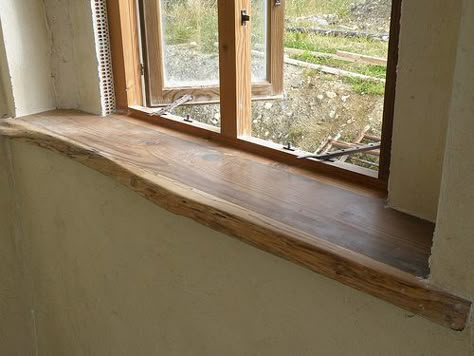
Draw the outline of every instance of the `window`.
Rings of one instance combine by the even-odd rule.
[[[384,187],[388,179],[389,156],[395,87],[400,8],[400,0],[387,1],[365,0],[353,2],[341,0],[191,0],[121,0],[108,2],[115,78],[118,104],[136,115],[179,130],[217,140],[280,161]],[[371,19],[375,4],[381,4],[379,19]],[[336,159],[324,159],[317,155],[322,149]],[[321,130],[318,125],[326,120],[335,122]],[[375,121],[375,125],[362,124],[364,120]]]
[[[192,96],[191,104],[197,102],[219,102],[219,82],[219,28],[226,28],[233,22],[224,23],[219,27],[219,18],[226,18],[227,7],[218,11],[217,0],[200,0],[180,1],[158,0],[139,0],[142,26],[142,38],[144,57],[147,104],[152,107],[170,103],[187,94]],[[242,45],[239,54],[243,65],[241,74],[249,70],[248,65],[252,62],[252,94],[254,98],[282,93],[282,81],[281,62],[275,59],[282,58],[282,31],[277,28],[282,25],[281,17],[283,13],[278,7],[270,6],[267,0],[252,0],[247,9],[235,8],[237,12],[245,10],[252,13],[251,23],[255,26],[245,23],[239,24],[242,30],[237,33],[229,33],[230,36],[238,35]],[[248,58],[248,48],[243,47],[252,42],[252,47],[258,50]]]

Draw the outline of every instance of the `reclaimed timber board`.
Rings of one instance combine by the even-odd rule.
[[[167,210],[193,219],[216,230],[226,233],[261,249],[299,264],[319,273],[430,319],[442,325],[458,330],[464,329],[471,302],[435,288],[424,278],[429,274],[428,263],[434,226],[430,223],[387,208],[384,197],[352,189],[293,172],[282,165],[275,166],[242,154],[238,151],[183,135],[173,135],[154,125],[117,115],[105,118],[73,111],[54,111],[18,119],[3,120],[0,125],[0,133],[13,139],[20,139],[63,154],[111,177]]]

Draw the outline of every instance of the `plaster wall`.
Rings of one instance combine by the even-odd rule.
[[[14,173],[23,215],[23,227],[25,235],[25,257],[34,281],[36,323],[39,355],[352,355],[444,355],[466,356],[470,354],[470,330],[455,332],[409,313],[389,304],[328,279],[187,219],[170,213],[149,202],[107,177],[55,153],[21,142],[12,142]]]
[[[0,23],[2,28],[8,71],[10,78],[10,89],[14,98],[13,106],[10,111],[15,116],[22,116],[55,108],[55,102],[52,85],[50,66],[50,49],[47,28],[46,30],[43,1],[33,0],[0,0]]]
[[[84,1],[70,0],[45,0],[46,17],[51,45],[51,68],[57,108],[72,108],[101,115],[102,110],[100,88],[99,70],[94,35],[92,5],[94,1],[88,0]]]
[[[92,16],[92,1],[60,0],[47,0],[43,1],[29,0],[0,0],[0,18],[2,43],[0,43],[0,65],[2,85],[6,90],[0,99],[0,113],[18,117],[57,108],[71,108],[97,114],[102,113],[99,72]]]
[[[439,195],[450,102],[462,1],[428,0],[403,0],[400,41],[400,52],[394,122],[391,173],[389,187],[389,205],[397,209],[432,221],[436,220]]]
[[[3,33],[0,18],[0,118],[6,117],[10,117],[14,116],[14,106],[13,95],[11,89],[11,79],[8,67],[7,59],[5,49]]]
[[[457,61],[446,151],[445,155],[439,214],[432,257],[432,279],[441,285],[469,296],[474,296],[474,280],[472,272],[474,271],[474,208],[474,148],[471,141],[474,136],[474,73],[473,69],[474,59],[474,23],[472,19],[474,15],[474,2],[466,0],[464,4]]]
[[[22,255],[19,241],[18,227],[15,223],[15,211],[14,195],[10,173],[10,166],[7,156],[8,148],[6,140],[0,137],[0,259],[1,263],[0,276],[0,355],[25,356],[34,355],[34,345],[35,341],[33,329],[33,316],[29,307],[28,292],[22,264]]]

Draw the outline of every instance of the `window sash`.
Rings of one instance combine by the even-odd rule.
[[[220,102],[220,88],[222,84],[222,77],[219,85],[204,85],[166,86],[164,68],[164,49],[161,20],[161,0],[139,0],[141,23],[142,52],[144,60],[145,90],[147,106],[152,107],[170,103],[182,96],[188,94],[193,96],[193,102],[210,103]],[[267,80],[251,83],[251,96],[255,99],[281,95],[283,91],[283,53],[284,15],[283,6],[275,6],[273,0],[267,0],[267,40],[266,46]],[[236,10],[232,19],[233,23],[236,15],[240,16],[241,9],[250,9],[250,1],[240,1],[233,3],[218,1],[218,19],[219,23],[226,16],[227,8],[232,7]],[[234,36],[239,27],[244,27],[239,25],[232,31],[223,32],[219,31],[219,52],[222,52],[222,42],[229,36]],[[246,26],[244,46],[250,46],[250,26]],[[229,67],[229,63],[221,59],[219,54],[219,65],[221,73]],[[249,62],[247,70],[251,68]],[[250,58],[245,59],[250,62]]]

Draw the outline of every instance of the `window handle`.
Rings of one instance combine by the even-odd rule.
[[[242,10],[241,11],[241,24],[242,26],[246,26],[247,22],[251,21],[250,20],[250,15],[246,12],[248,11],[244,9]]]

